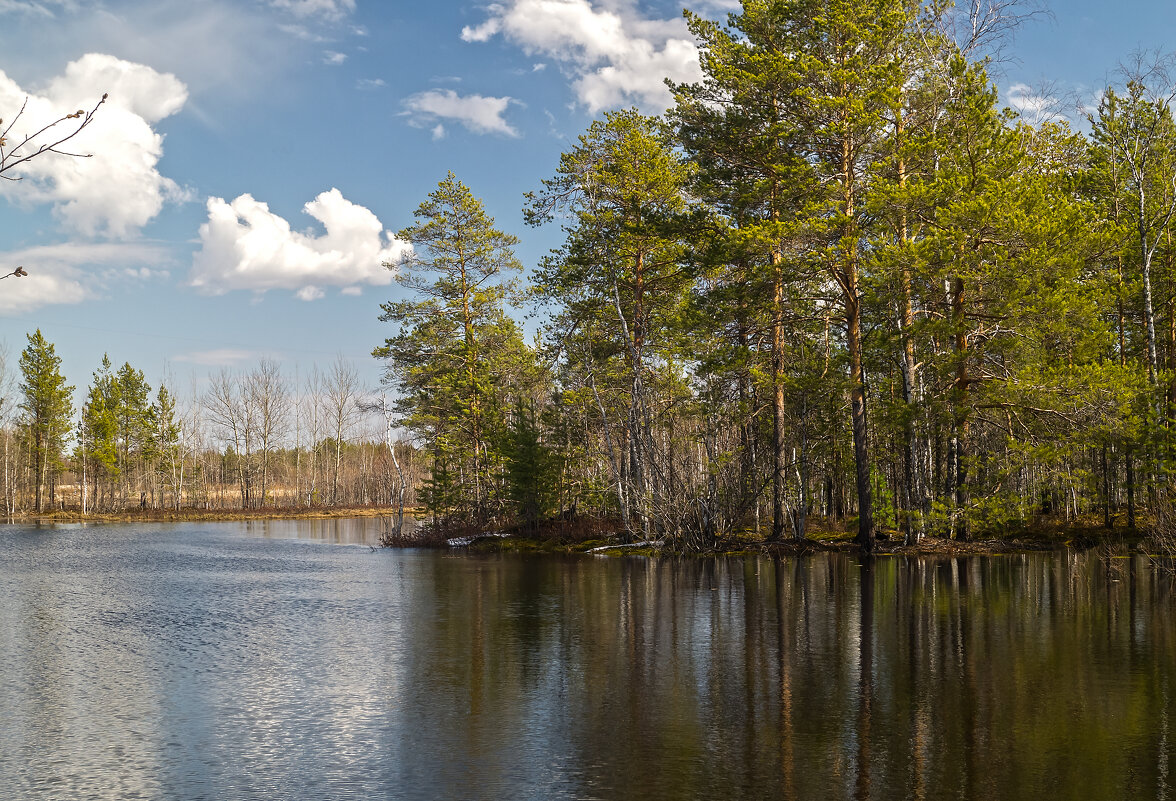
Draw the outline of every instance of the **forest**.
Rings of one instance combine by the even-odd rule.
[[[702,81],[672,87],[675,103],[662,117],[616,110],[593,122],[522,202],[529,226],[560,226],[564,243],[527,271],[514,254],[518,236],[499,229],[471,189],[449,172],[397,236],[413,245],[412,255],[391,268],[407,294],[380,306],[390,336],[372,352],[386,367],[383,395],[364,390],[344,361],[295,383],[264,359],[252,372],[215,374],[182,415],[166,386],[153,394],[140,371],[103,362],[76,411],[52,347],[37,331],[20,357],[20,390],[3,392],[4,497],[8,513],[63,505],[208,507],[406,502],[435,530],[528,528],[580,518],[602,521],[622,539],[701,551],[734,534],[781,542],[833,527],[853,532],[866,552],[878,538],[990,538],[1054,523],[1123,531],[1170,525],[1176,408],[1175,132],[1171,58],[1138,53],[1073,126],[1058,114],[1030,120],[1002,107],[988,70],[1009,18],[970,17],[941,0],[747,0],[724,24],[685,12],[701,53]]]
[[[474,194],[451,173],[416,211],[416,224],[398,234],[415,246],[397,277],[415,296],[382,307],[396,331],[375,354],[386,361],[400,419],[431,466],[421,497],[435,524],[483,526],[504,518],[529,527],[558,514],[603,516],[628,538],[702,550],[734,532],[772,541],[806,537],[817,519],[850,528],[867,552],[880,534],[914,543],[928,535],[966,539],[1031,529],[1046,520],[1123,530],[1168,519],[1176,363],[1176,298],[1171,230],[1176,203],[1176,143],[1169,58],[1138,55],[1075,128],[1056,115],[1032,121],[1001,108],[988,69],[995,44],[1015,18],[975,16],[942,2],[747,2],[723,24],[685,12],[701,50],[702,81],[672,87],[676,104],[661,118],[626,109],[597,119],[524,200],[529,225],[561,225],[565,240],[521,283],[513,235],[497,230]],[[540,340],[530,345],[510,311],[531,305],[542,323]]]

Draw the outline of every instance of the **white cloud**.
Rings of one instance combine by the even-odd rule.
[[[210,350],[192,352],[175,356],[174,360],[178,362],[210,367],[238,366],[252,362],[264,356],[262,352],[243,349],[229,348],[222,348]]]
[[[432,130],[431,134],[434,141],[438,141],[445,138],[447,132],[443,124],[438,123]]]
[[[297,21],[288,13],[277,12],[264,3],[231,0],[37,0],[28,4],[46,8],[51,13],[0,17],[5,23],[0,32],[5,68],[18,82],[37,85],[60,70],[60,65],[86,52],[106,53],[181,77],[193,98],[212,109],[228,101],[248,101],[290,68],[300,68],[307,58],[307,48],[295,47],[277,27],[283,21]],[[324,32],[328,27],[317,19],[306,21]],[[8,109],[2,109],[0,116],[8,116]]]
[[[90,295],[74,274],[47,271],[30,273],[29,277],[19,278],[8,278],[0,295],[0,314],[17,314],[34,310],[47,305],[74,305],[80,303]]]
[[[671,94],[664,84],[665,77],[681,83],[701,79],[697,48],[683,20],[647,20],[637,15],[630,2],[619,0],[511,0],[509,4],[488,6],[489,18],[480,25],[463,27],[462,38],[468,42],[485,42],[498,34],[522,48],[529,56],[542,55],[561,62],[573,75],[573,87],[580,102],[592,112],[634,102],[651,111],[662,111],[671,104]]]
[[[388,84],[382,79],[377,78],[375,79],[359,79],[357,82],[357,88],[363,90],[374,90],[383,88]]]
[[[323,63],[332,66],[338,66],[343,64],[347,58],[346,54],[334,51],[324,51],[323,56]]]
[[[293,232],[288,221],[270,211],[267,205],[243,194],[230,203],[216,196],[207,200],[208,221],[200,227],[201,249],[195,256],[190,276],[190,284],[209,294],[222,294],[234,290],[252,290],[259,293],[272,289],[294,290],[303,301],[322,297],[322,286],[388,285],[395,274],[382,265],[386,262],[397,263],[412,250],[410,245],[394,238],[370,210],[347,201],[337,189],[331,189],[304,206],[304,211],[324,226],[325,234]]]
[[[1045,122],[1059,122],[1069,119],[1064,112],[1065,102],[1056,95],[1052,87],[1043,87],[1035,88],[1023,83],[1015,83],[1006,90],[1006,102],[1020,117],[1030,124],[1035,126]]]
[[[49,4],[36,2],[27,2],[23,0],[0,0],[0,14],[20,14],[28,16],[37,16],[49,18],[53,18],[55,14],[49,6]]]
[[[170,260],[167,252],[159,246],[146,244],[98,243],[69,243],[36,247],[0,254],[0,275],[10,272],[20,265],[29,274],[25,277],[8,277],[0,287],[0,314],[16,314],[28,312],[49,305],[73,305],[101,294],[104,282],[147,279],[160,274],[156,267]]]
[[[694,8],[699,11],[705,13],[723,13],[736,12],[740,9],[742,4],[741,0],[696,0]]]
[[[338,20],[354,12],[356,7],[355,0],[271,0],[270,5],[276,8],[290,12],[299,18],[320,17],[332,20]]]
[[[451,120],[459,123],[470,131],[480,134],[492,133],[513,137],[519,137],[519,132],[504,120],[503,115],[511,103],[520,103],[512,97],[485,97],[477,94],[462,96],[451,90],[430,90],[410,96],[402,102],[411,123],[420,127],[434,126],[440,120]],[[433,128],[436,139],[437,128]]]
[[[152,125],[179,111],[187,100],[187,89],[175,76],[106,55],[91,53],[69,64],[64,75],[53,80],[41,94],[30,93],[0,71],[0,109],[13,116],[28,98],[23,116],[16,121],[9,136],[9,148],[47,123],[75,111],[91,109],[105,92],[109,100],[99,109],[92,123],[63,148],[72,153],[88,155],[84,158],[45,154],[17,168],[23,180],[14,183],[6,182],[2,190],[7,197],[25,203],[52,203],[56,212],[72,229],[91,236],[102,233],[121,238],[132,235],[160,212],[165,202],[182,200],[186,196],[174,182],[158,173],[157,165],[163,151],[163,136],[155,131]],[[68,119],[57,130],[72,130]]]
[[[478,26],[464,26],[461,35],[463,40],[469,42],[485,42],[502,31],[503,23],[502,18],[506,11],[502,5],[492,4],[486,9],[490,14],[489,18]]]
[[[330,40],[321,34],[313,32],[302,25],[294,24],[284,24],[278,26],[279,30],[297,39],[308,42],[317,43],[323,43]]]

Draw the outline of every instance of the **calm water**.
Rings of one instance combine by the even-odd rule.
[[[368,541],[372,522],[0,528],[0,797],[43,799],[433,799],[793,798],[798,799],[1159,799],[1171,797],[1176,765],[1176,629],[1172,588],[1143,562],[1082,555],[1044,555],[948,560],[880,560],[868,571],[851,558],[682,560],[469,556],[328,544]]]

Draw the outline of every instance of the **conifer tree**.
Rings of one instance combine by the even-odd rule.
[[[627,397],[623,435],[625,453],[614,462],[618,482],[627,484],[621,511],[624,520],[634,511],[644,535],[649,537],[654,499],[670,495],[669,472],[653,463],[666,461],[656,452],[651,423],[656,412],[651,399],[652,368],[664,366],[674,358],[682,329],[683,306],[689,281],[679,227],[686,208],[685,190],[691,169],[673,149],[668,131],[661,122],[628,110],[606,113],[603,120],[594,122],[572,150],[562,155],[556,176],[544,181],[544,191],[528,196],[527,219],[534,226],[551,221],[556,213],[567,212],[571,218],[566,245],[545,261],[536,280],[542,294],[562,307],[556,327],[562,330],[560,346],[565,347],[589,334],[595,338],[590,347],[617,364]],[[659,380],[672,382],[674,377],[665,371]],[[586,354],[587,348],[574,346],[570,350]]]
[[[102,506],[104,482],[109,494],[113,496],[115,484],[119,477],[119,451],[117,440],[118,385],[108,356],[104,355],[101,365],[95,372],[83,406],[78,456],[86,460],[86,470],[93,481],[95,490],[93,502],[96,507]]]
[[[726,358],[742,365],[737,391],[746,410],[753,392],[750,342],[768,339],[772,428],[771,443],[772,539],[781,539],[788,525],[787,481],[792,434],[789,430],[788,366],[796,363],[790,345],[797,339],[790,323],[811,310],[796,308],[796,295],[812,296],[811,273],[797,258],[803,238],[802,215],[815,190],[814,174],[802,151],[802,122],[797,101],[798,73],[786,47],[788,28],[785,7],[777,3],[746,2],[726,27],[687,12],[690,29],[701,42],[702,83],[675,87],[676,107],[671,111],[679,137],[698,170],[694,189],[720,218],[709,254],[708,290],[700,298],[711,311],[704,316],[734,335]],[[755,447],[754,424],[748,419],[741,434],[744,468],[743,486],[751,490]],[[799,504],[806,505],[804,486],[801,481]],[[792,533],[803,538],[803,525],[797,525]]]
[[[179,504],[181,488],[182,454],[180,446],[181,424],[175,417],[176,403],[166,386],[161,383],[152,407],[151,419],[154,425],[150,438],[150,460],[163,484],[170,486],[177,508]]]
[[[29,445],[36,489],[35,494],[35,510],[39,513],[44,511],[45,489],[48,484],[50,501],[53,499],[56,474],[63,465],[63,449],[71,428],[73,387],[66,384],[66,380],[60,371],[61,358],[56,355],[54,346],[46,340],[39,329],[33,334],[27,336],[28,344],[20,358],[21,381],[20,388],[23,397],[21,426]]]
[[[505,428],[504,394],[509,393],[521,366],[532,360],[515,323],[506,313],[506,303],[517,297],[513,276],[521,267],[513,252],[518,239],[497,229],[480,201],[450,172],[414,213],[417,222],[397,235],[415,247],[412,256],[399,265],[385,265],[398,271],[397,282],[416,293],[412,299],[383,303],[380,320],[396,324],[399,330],[372,354],[387,361],[387,382],[399,389],[397,408],[404,425],[423,439],[434,460],[428,504],[438,517],[457,517],[480,523],[500,504],[502,455],[498,446]]]
[[[146,477],[148,453],[155,423],[150,399],[151,389],[142,370],[135,369],[127,362],[114,375],[116,390],[115,414],[122,501],[127,502],[130,481],[136,480],[141,498],[146,491],[143,483]]]
[[[1172,227],[1176,210],[1176,126],[1170,105],[1173,99],[1171,61],[1145,66],[1140,62],[1127,71],[1126,87],[1106,89],[1097,110],[1091,117],[1094,161],[1104,168],[1104,214],[1114,219],[1121,239],[1119,251],[1119,318],[1121,354],[1124,364],[1128,361],[1126,347],[1130,317],[1141,320],[1144,363],[1151,392],[1146,446],[1152,458],[1153,471],[1161,475],[1167,472],[1167,449],[1159,441],[1165,429],[1171,430],[1176,416],[1176,370],[1176,361],[1170,352],[1166,361],[1161,357],[1164,345],[1176,352],[1171,333],[1162,344],[1158,321],[1166,305],[1172,318]],[[1157,256],[1166,249],[1167,264],[1157,276]],[[1161,301],[1160,287],[1169,287],[1167,303]]]
[[[550,449],[543,444],[539,423],[533,403],[525,403],[520,399],[516,402],[503,450],[505,457],[509,496],[522,523],[534,531],[538,522],[548,511],[551,504],[554,460]]]

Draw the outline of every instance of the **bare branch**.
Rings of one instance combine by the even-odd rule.
[[[1012,59],[1005,54],[1007,48],[1012,44],[1016,30],[1031,20],[1053,16],[1041,0],[960,0],[943,12],[940,26],[942,35],[953,41],[964,55],[970,58],[984,58],[993,64],[1006,63]]]
[[[7,143],[13,127],[25,112],[27,105],[27,98],[16,116],[0,135],[0,176],[14,181],[20,178],[3,174],[39,156],[50,153],[86,159],[92,154],[79,154],[60,150],[61,146],[75,137],[91,124],[98,110],[108,100],[108,95],[104,94],[88,112],[80,109],[73,113],[67,114],[44,126],[35,132],[27,135],[14,147],[8,148]]]

